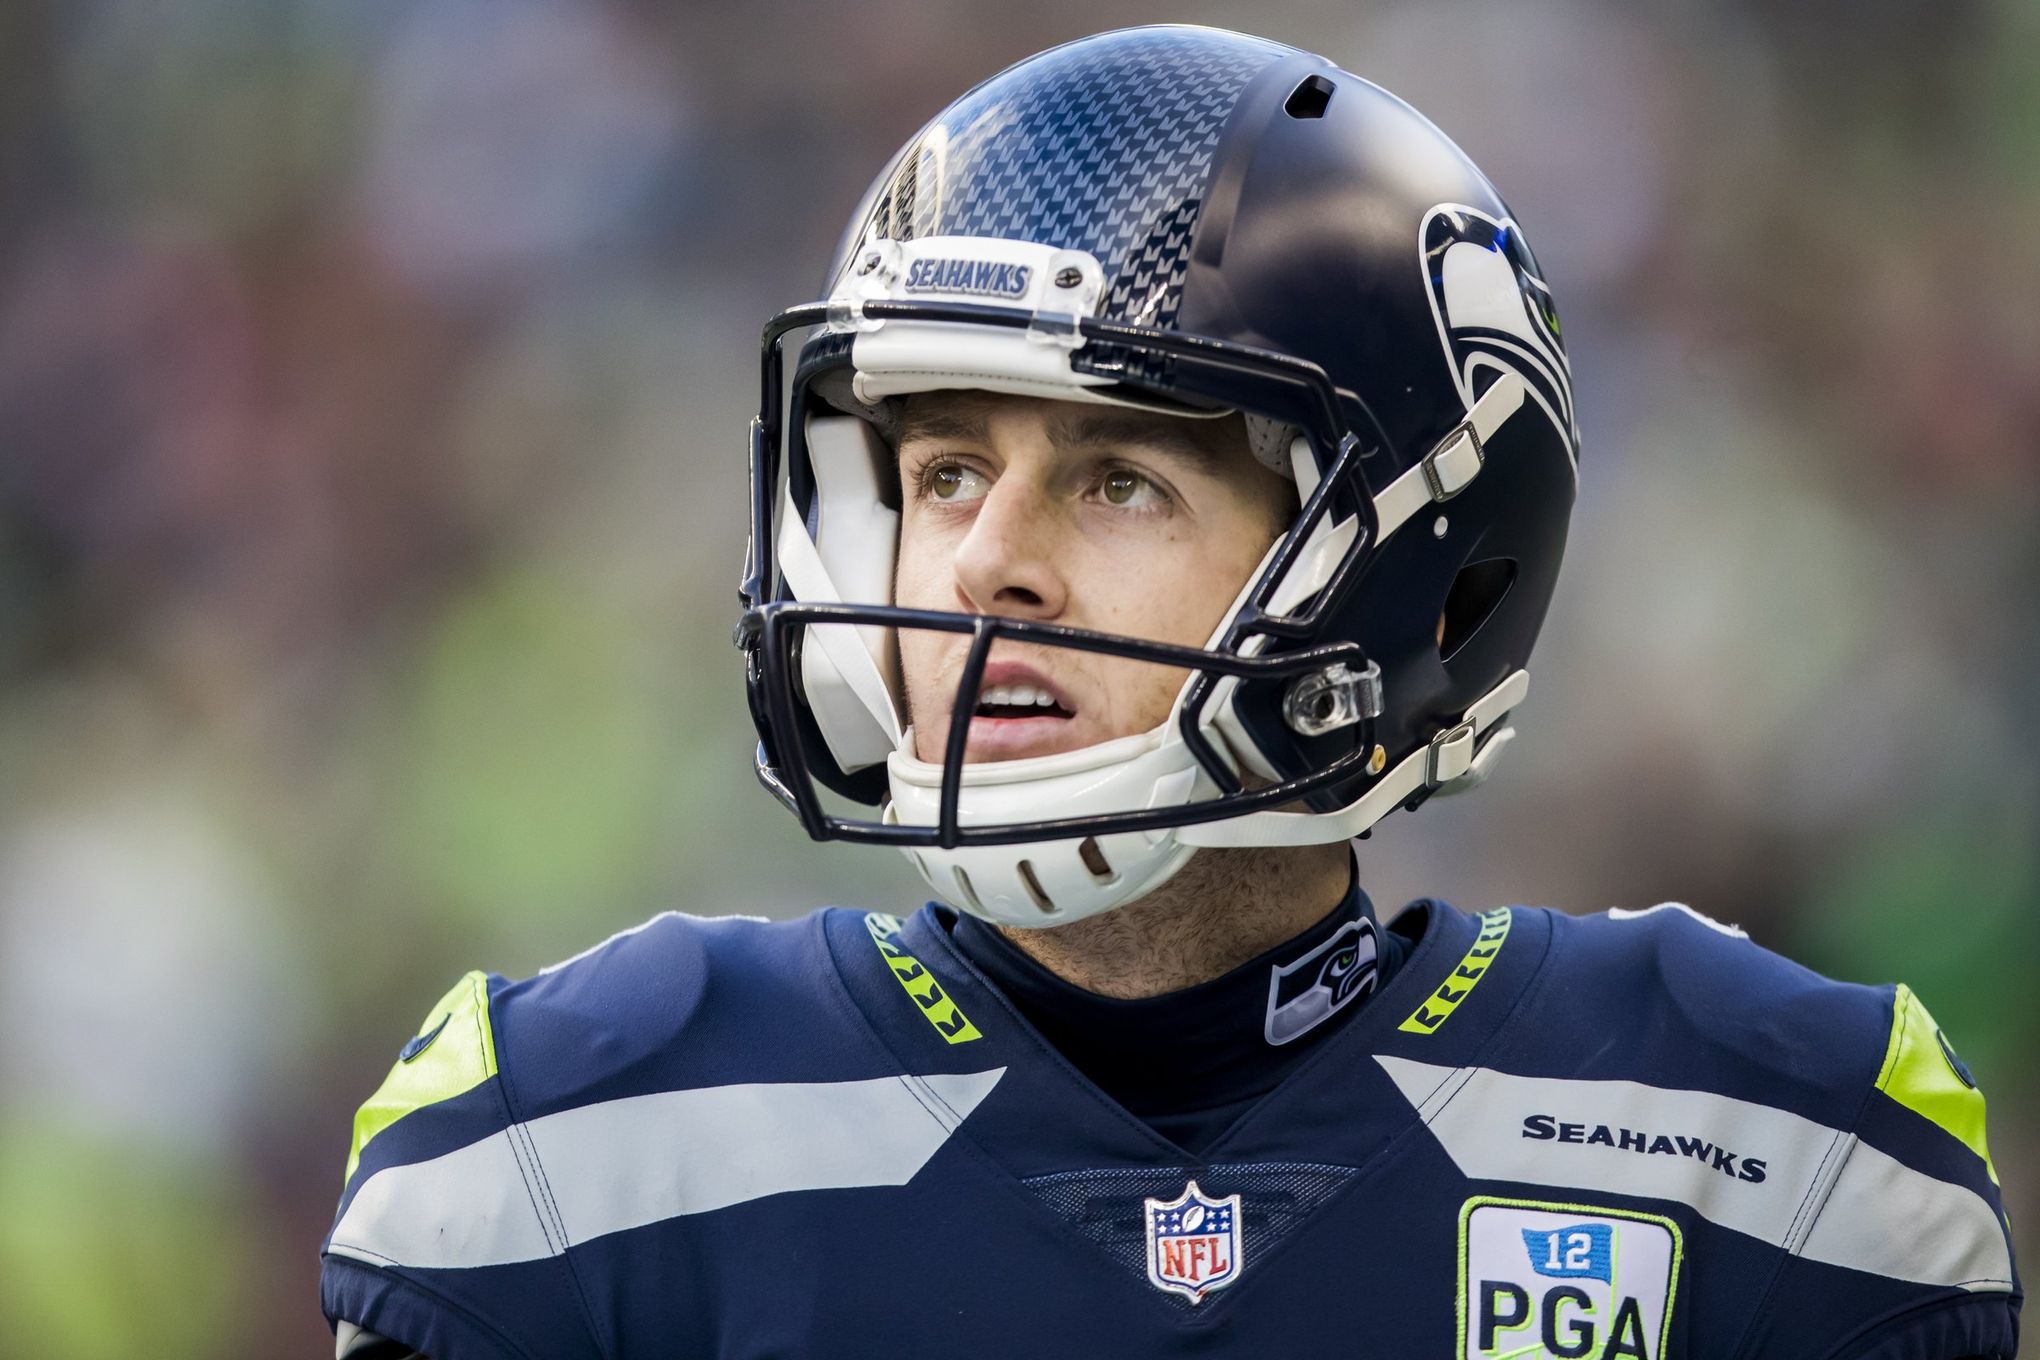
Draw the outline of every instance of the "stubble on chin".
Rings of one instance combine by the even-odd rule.
[[[1320,846],[1201,849],[1160,889],[1127,905],[1067,925],[1038,929],[997,926],[1008,940],[1065,981],[1099,995],[1120,999],[1152,997],[1209,981],[1296,936],[1331,912],[1350,886],[1350,849],[1344,841]]]

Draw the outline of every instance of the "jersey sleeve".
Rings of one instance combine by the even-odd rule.
[[[1750,1355],[1858,1360],[1958,1360],[2015,1356],[2022,1296],[1996,1173],[1985,1139],[1985,1100],[1972,1075],[1916,996],[1902,984],[1890,992],[1891,1022],[1884,1057],[1851,1136],[1838,1143],[1805,1206],[1792,1249],[1770,1293]]]
[[[321,1307],[330,1323],[349,1322],[438,1360],[535,1360],[596,1355],[587,1316],[559,1244],[562,1240],[542,1169],[513,1108],[513,1092],[499,1061],[493,1005],[505,985],[502,979],[476,971],[463,977],[431,1010],[384,1080],[355,1115],[342,1198],[321,1254]]]

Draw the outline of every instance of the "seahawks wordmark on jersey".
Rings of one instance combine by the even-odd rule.
[[[2020,1299],[1976,1091],[1924,1009],[1907,990],[1834,984],[1679,910],[1577,919],[1528,908],[1469,915],[1423,902],[1396,928],[1419,937],[1408,957],[1303,1063],[1199,1156],[1188,1155],[1116,1105],[1041,1041],[952,947],[945,916],[931,908],[902,921],[834,909],[783,924],[665,916],[526,982],[471,974],[447,995],[357,1120],[354,1159],[323,1261],[324,1310],[443,1360],[663,1357],[1340,1355],[1691,1360],[2012,1355]],[[1342,968],[1305,974],[1335,1005]]]

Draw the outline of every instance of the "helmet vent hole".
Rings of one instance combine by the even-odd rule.
[[[1023,860],[1018,863],[1018,873],[1029,896],[1036,908],[1044,915],[1054,915],[1058,910],[1041,885],[1030,861]]]
[[[1085,838],[1078,847],[1078,854],[1085,867],[1095,881],[1102,885],[1115,882],[1118,877],[1095,838]]]
[[[1318,119],[1324,116],[1335,88],[1332,82],[1322,75],[1312,75],[1305,78],[1289,95],[1283,108],[1292,119]]]
[[[982,904],[974,889],[967,872],[961,868],[956,868],[954,876],[959,898],[965,906],[974,911],[981,909]]]
[[[1507,594],[1515,579],[1517,565],[1514,559],[1496,558],[1465,565],[1456,576],[1445,600],[1438,643],[1441,659],[1449,660],[1472,639],[1493,614]]]

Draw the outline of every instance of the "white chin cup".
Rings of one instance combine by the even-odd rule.
[[[1118,907],[1157,888],[1186,863],[1195,850],[1179,842],[1174,828],[1159,831],[992,846],[904,850],[937,895],[960,910],[996,924],[1026,928],[1058,926]],[[1055,755],[964,765],[959,788],[958,824],[967,827],[1175,807],[1215,794],[1212,782],[1177,735],[1173,717],[1151,731]],[[891,799],[883,815],[888,823],[921,826],[938,825],[943,766],[914,759],[911,729],[888,762]]]

